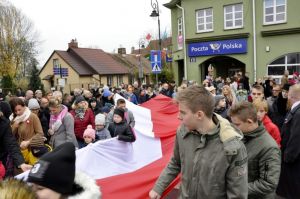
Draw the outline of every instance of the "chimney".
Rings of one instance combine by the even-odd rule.
[[[72,39],[70,43],[68,43],[68,47],[71,48],[78,48],[78,43],[76,39]]]
[[[126,48],[118,48],[118,54],[122,55],[125,54],[126,54]]]

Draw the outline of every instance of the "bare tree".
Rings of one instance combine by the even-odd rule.
[[[23,77],[32,69],[28,68],[31,64],[30,65],[30,60],[35,57],[36,53],[37,38],[37,34],[33,32],[33,26],[31,21],[20,11],[14,6],[10,3],[5,0],[0,0],[0,76],[21,77]]]

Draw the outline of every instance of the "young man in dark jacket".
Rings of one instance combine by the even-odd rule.
[[[259,123],[257,117],[257,113],[255,108],[253,104],[249,102],[244,101],[234,104],[229,110],[229,115],[233,124],[244,133],[244,137],[243,141],[247,149],[248,157],[248,199],[269,199],[274,198],[276,188],[278,183],[280,171],[280,163],[281,161],[280,150],[276,142],[264,128],[263,124]]]

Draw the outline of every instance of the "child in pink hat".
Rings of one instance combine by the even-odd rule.
[[[83,136],[85,144],[87,145],[94,142],[95,140],[95,131],[92,127],[92,125],[88,125],[86,130],[84,132]]]

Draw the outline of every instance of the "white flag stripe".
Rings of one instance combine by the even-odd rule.
[[[100,179],[117,175],[131,172],[141,168],[161,158],[162,156],[161,143],[159,138],[154,138],[153,130],[153,124],[151,120],[151,112],[149,109],[135,105],[127,100],[126,102],[126,107],[133,112],[136,121],[134,130],[135,130],[136,141],[133,143],[128,143],[120,141],[115,138],[96,142],[76,151],[76,169],[84,172],[96,179]],[[115,100],[122,98],[120,95],[116,95]]]

